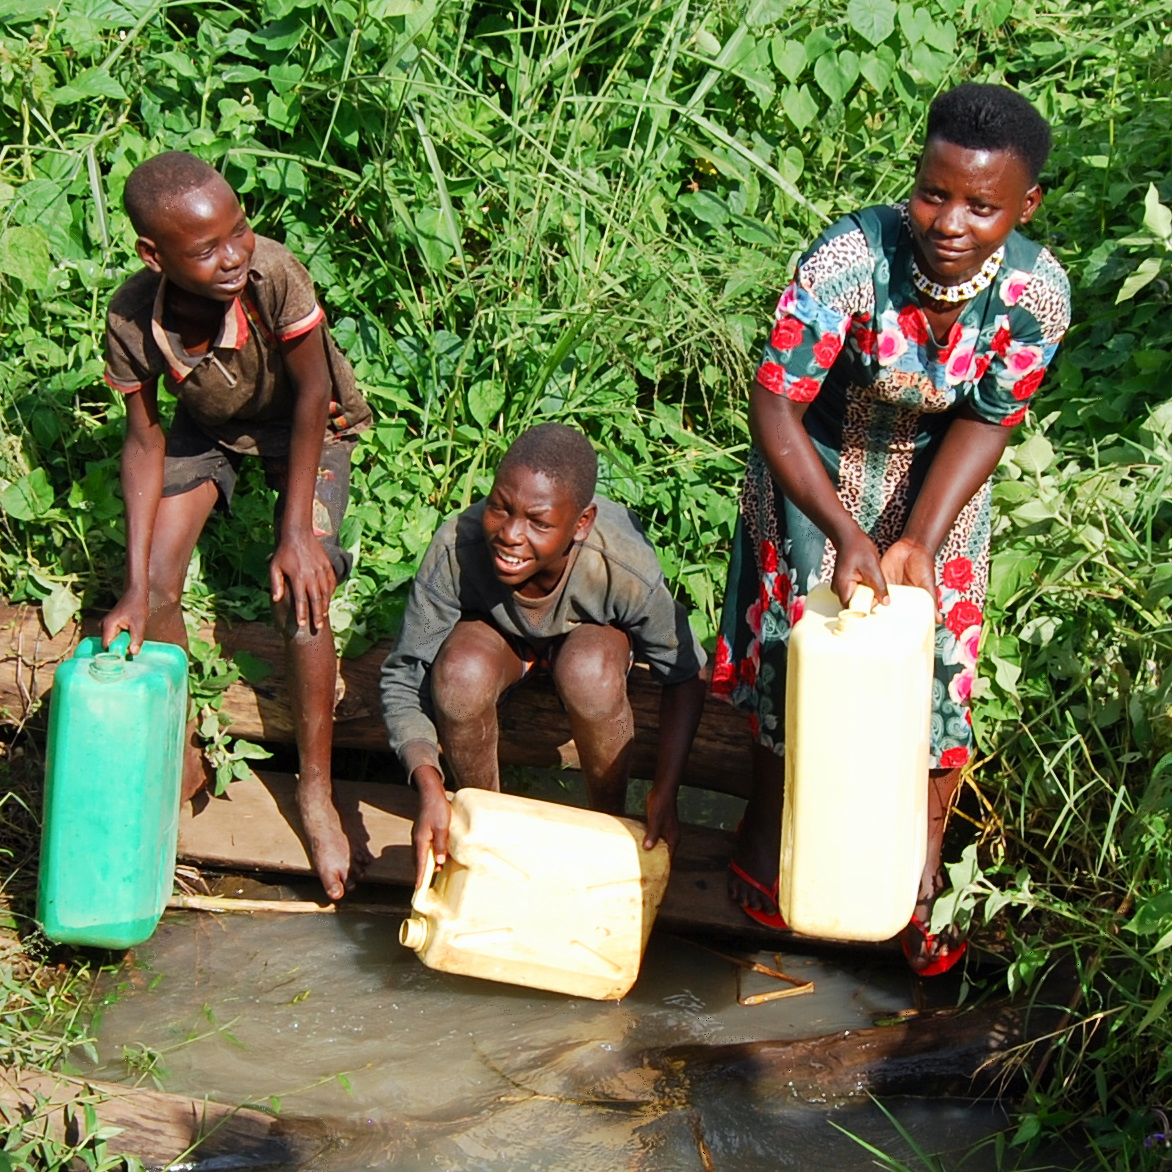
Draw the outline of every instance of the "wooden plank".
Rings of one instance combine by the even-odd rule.
[[[308,875],[313,873],[296,814],[294,777],[286,774],[264,772],[232,784],[222,799],[200,795],[180,813],[179,857],[221,869],[281,872]],[[734,836],[724,831],[685,825],[682,843],[673,863],[671,879],[658,919],[660,926],[677,932],[721,935],[772,943],[794,939],[793,934],[775,932],[755,924],[727,898],[725,872]],[[403,785],[335,781],[335,800],[348,825],[361,825],[374,860],[367,872],[367,882],[411,887],[415,873],[409,832],[416,808],[416,794]]]
[[[23,722],[49,690],[57,663],[68,657],[82,634],[96,633],[99,617],[91,615],[50,638],[43,626],[38,607],[0,605],[0,718],[7,711],[9,721]],[[245,651],[269,665],[272,673],[254,686],[241,681],[225,691],[222,710],[230,719],[229,733],[250,739],[292,743],[294,735],[285,681],[283,645],[280,635],[267,623],[217,624],[200,628],[201,639],[222,645],[225,655]],[[578,759],[564,713],[549,680],[535,679],[513,692],[501,707],[500,758],[503,764],[578,768]],[[685,772],[685,784],[747,797],[750,786],[749,738],[744,718],[724,703],[709,696]],[[340,661],[340,698],[335,711],[334,746],[389,752],[378,697],[378,671],[392,644],[388,640],[354,659]],[[644,665],[636,665],[629,676],[629,691],[636,727],[632,766],[634,777],[654,776],[660,690]]]

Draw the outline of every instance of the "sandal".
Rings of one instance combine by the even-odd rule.
[[[779,880],[775,880],[771,890],[752,876],[735,862],[730,860],[728,866],[731,873],[745,883],[770,899],[777,905],[779,894]],[[777,930],[788,930],[788,925],[779,912],[768,913],[741,903],[741,910],[752,919],[763,926]]]
[[[950,929],[932,935],[927,924],[914,914],[900,937],[902,948],[909,965],[918,976],[925,977],[940,975],[950,970],[961,960],[967,950],[967,940],[961,938],[958,943],[956,933]],[[926,966],[917,968],[914,960],[916,956],[932,958]],[[909,934],[915,940],[916,948],[909,946]]]

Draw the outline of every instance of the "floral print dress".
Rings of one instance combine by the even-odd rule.
[[[988,422],[1010,427],[1021,421],[1069,323],[1069,286],[1064,272],[1050,252],[1015,232],[1006,241],[1001,266],[991,285],[966,303],[944,346],[935,343],[912,283],[912,245],[903,205],[866,208],[833,224],[800,259],[794,281],[779,298],[774,326],[756,380],[772,392],[809,405],[803,423],[845,507],[883,553],[901,536],[907,516],[953,416],[965,404]],[[800,617],[808,590],[833,576],[836,550],[816,526],[785,497],[755,450],[748,461],[721,622],[712,689],[748,713],[754,738],[779,754],[783,751],[786,653],[791,626]],[[985,483],[962,510],[936,557],[943,623],[937,627],[930,765],[949,769],[967,762],[974,745],[969,711],[989,568],[991,483]]]

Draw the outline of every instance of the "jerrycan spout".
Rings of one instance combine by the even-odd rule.
[[[403,921],[400,927],[399,934],[400,944],[417,952],[421,950],[426,944],[428,932],[428,924],[426,919],[420,916],[411,916]]]

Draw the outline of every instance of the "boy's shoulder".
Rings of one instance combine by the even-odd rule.
[[[656,552],[636,515],[627,507],[604,496],[596,495],[594,499],[597,509],[595,524],[583,544],[584,551],[591,551],[619,571],[631,574],[648,586],[656,585],[663,577]]]
[[[259,276],[263,278],[276,276],[292,270],[300,274],[307,271],[304,265],[287,246],[273,239],[258,233],[254,234],[255,244],[250,270],[253,276]]]
[[[144,267],[126,279],[116,290],[109,303],[108,318],[111,325],[130,324],[140,328],[148,328],[161,279],[160,275]]]

